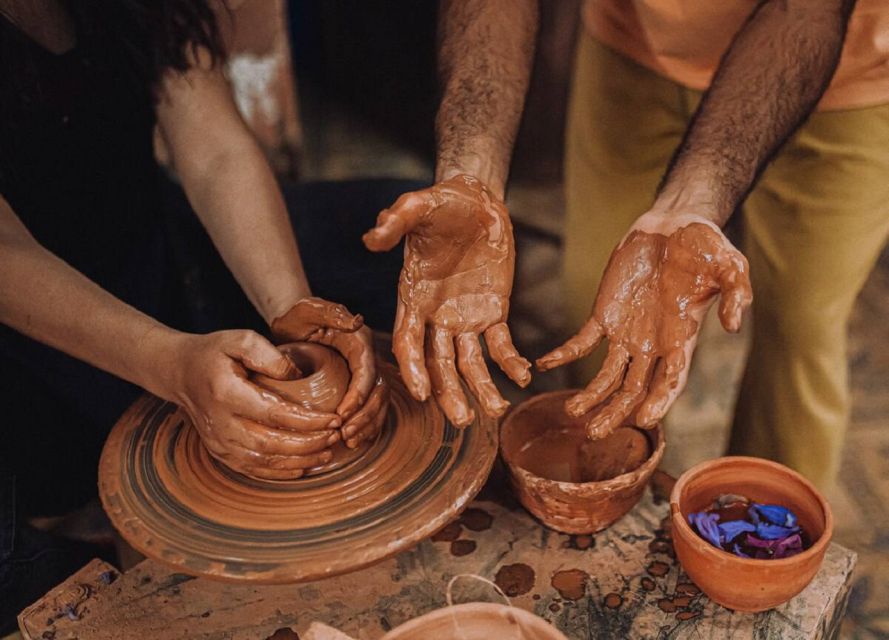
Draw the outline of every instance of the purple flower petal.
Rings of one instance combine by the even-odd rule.
[[[733,546],[733,550],[734,554],[740,557],[745,558],[750,558],[751,556],[745,553],[736,542]]]
[[[717,523],[720,516],[716,513],[696,512],[689,515],[689,522],[693,528],[695,528],[700,535],[714,546],[721,548],[721,541],[719,529]]]
[[[803,551],[802,544],[802,540],[799,534],[794,534],[779,542],[775,547],[773,552],[773,556],[775,559],[789,557],[799,554]]]
[[[735,539],[740,534],[744,532],[753,532],[756,530],[756,526],[743,520],[736,520],[718,524],[718,528],[720,532],[722,540],[729,542]]]
[[[757,512],[759,516],[772,524],[792,528],[797,525],[797,517],[792,511],[783,506],[771,504],[763,504],[753,503],[750,508]]]

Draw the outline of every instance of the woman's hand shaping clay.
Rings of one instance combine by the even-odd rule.
[[[388,392],[382,379],[377,375],[370,328],[365,327],[361,315],[353,315],[342,305],[313,297],[300,300],[287,312],[270,323],[273,337],[280,342],[308,341],[328,346],[339,352],[347,361],[351,375],[348,388],[335,412],[343,419],[343,433],[347,446],[356,447],[359,442],[374,436],[384,418],[388,404]]]
[[[256,477],[273,479],[298,477],[302,470],[328,462],[332,454],[324,449],[339,440],[341,419],[337,414],[316,412],[286,401],[248,381],[248,371],[259,372],[279,380],[293,376],[293,363],[263,337],[251,331],[235,330],[202,335],[180,334],[172,351],[172,361],[163,358],[161,381],[158,385],[166,399],[176,402],[187,412],[210,453],[238,471]]]
[[[605,437],[634,414],[637,426],[650,427],[663,417],[684,386],[703,317],[720,293],[719,317],[724,328],[732,333],[739,330],[743,313],[753,300],[747,261],[712,222],[697,216],[666,216],[650,213],[641,217],[613,253],[604,273],[591,316],[578,334],[537,361],[538,368],[543,371],[568,363],[591,353],[605,336],[609,341],[608,354],[598,375],[581,391],[566,402],[566,410],[574,417],[594,410],[586,427],[590,438]]]
[[[404,262],[399,285],[398,302],[392,348],[409,392],[421,402],[432,392],[450,421],[462,428],[475,419],[463,391],[458,370],[488,416],[501,416],[509,406],[490,378],[478,337],[483,333],[491,356],[511,379],[524,388],[530,380],[530,363],[518,354],[506,323],[513,278],[515,255],[511,222],[505,205],[478,180],[468,175],[459,175],[427,189],[402,195],[392,207],[381,212],[376,227],[365,234],[364,243],[372,251],[390,250],[406,235]]]

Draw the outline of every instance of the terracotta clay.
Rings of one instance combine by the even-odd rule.
[[[438,609],[403,624],[384,635],[382,640],[428,640],[433,638],[442,640],[568,640],[561,632],[545,620],[523,609],[494,603],[468,603]]]
[[[333,412],[340,404],[350,381],[350,373],[346,361],[335,351],[319,344],[303,342],[283,345],[277,347],[294,363],[295,373],[287,380],[280,380],[256,373],[249,377],[256,385],[273,392],[285,400],[316,411]],[[309,460],[303,470],[291,468],[292,473],[286,474],[274,469],[263,469],[259,472],[246,473],[254,477],[285,480],[298,478],[306,473],[311,475],[326,472],[347,464],[365,452],[368,443],[378,432],[386,413],[388,388],[381,383],[379,387],[382,397],[377,398],[373,393],[367,403],[373,420],[359,422],[365,426],[360,433],[352,432],[350,439],[354,442],[354,446],[347,446],[339,429],[325,441],[330,445],[322,451],[319,459]],[[225,463],[240,471],[229,458]]]
[[[393,340],[393,349],[406,385],[415,399],[424,400],[432,393],[450,420],[458,426],[467,426],[474,418],[463,391],[461,375],[489,417],[502,415],[509,406],[492,381],[483,357],[479,337],[483,333],[491,356],[511,379],[524,387],[530,380],[530,363],[518,354],[506,323],[512,286],[515,255],[512,228],[506,206],[478,180],[468,175],[460,175],[429,188],[401,196],[392,207],[380,213],[376,227],[364,235],[365,245],[372,251],[391,250],[405,235],[404,265],[401,275]]]
[[[263,481],[236,474],[210,456],[183,409],[147,394],[124,414],[107,439],[99,467],[99,489],[104,508],[121,535],[139,552],[174,567],[176,571],[227,580],[266,583],[301,582],[353,571],[417,544],[454,520],[480,489],[491,469],[497,451],[496,422],[482,416],[469,430],[460,430],[449,424],[434,403],[418,403],[407,393],[394,366],[381,362],[378,368],[392,394],[386,421],[364,455],[328,473],[286,481]]]
[[[375,416],[372,412],[360,411],[372,393],[377,393],[376,404],[386,393],[379,387],[383,384],[376,371],[371,330],[364,326],[361,315],[353,315],[342,305],[329,302],[320,298],[311,297],[300,300],[291,309],[271,323],[272,335],[280,342],[312,342],[328,346],[339,352],[347,360],[351,376],[347,389],[335,411],[344,421],[342,432],[350,446],[357,446],[359,440],[354,435],[371,426]]]
[[[601,283],[591,317],[575,336],[537,361],[537,366],[543,371],[568,363],[591,353],[606,336],[609,341],[608,354],[598,375],[581,391],[566,402],[566,410],[573,416],[587,415],[587,432],[592,439],[606,436],[635,414],[634,424],[650,427],[663,417],[685,385],[702,318],[720,293],[719,317],[725,329],[734,332],[739,330],[743,312],[753,301],[747,261],[713,223],[693,222],[680,226],[646,226],[643,221],[639,228],[632,230],[612,254]],[[667,230],[663,233],[650,233],[646,228]]]
[[[591,441],[587,438],[584,419],[570,416],[563,411],[564,404],[577,390],[564,390],[541,394],[521,404],[508,414],[501,427],[501,452],[510,472],[511,483],[523,506],[550,528],[572,534],[590,534],[608,527],[631,509],[639,500],[649,479],[662,458],[665,444],[661,428],[657,424],[653,430],[643,430],[629,426],[621,427],[607,437]]]
[[[829,504],[811,483],[794,471],[777,463],[757,458],[739,457],[725,457],[699,464],[682,475],[674,487],[670,497],[673,545],[683,568],[696,585],[714,601],[730,609],[747,612],[763,611],[782,604],[803,590],[818,572],[832,536],[833,518]],[[687,520],[689,513],[704,510],[721,494],[741,494],[759,503],[785,505],[798,516],[801,527],[811,536],[812,546],[799,554],[788,558],[760,560],[739,557],[716,548],[693,531]]]

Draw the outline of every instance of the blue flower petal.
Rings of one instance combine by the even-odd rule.
[[[743,520],[736,520],[718,524],[718,528],[722,538],[726,542],[730,542],[740,534],[744,532],[753,532],[756,530],[756,526]]]
[[[721,541],[719,529],[717,523],[720,516],[716,513],[699,512],[690,514],[689,519],[690,524],[695,528],[702,537],[715,546],[721,548]]]
[[[745,558],[750,558],[751,556],[747,554],[740,548],[739,544],[735,543],[733,546],[733,550],[734,554],[740,557]]]
[[[778,505],[753,503],[751,508],[757,512],[762,518],[772,524],[791,528],[796,526],[797,522],[797,518],[793,512],[785,507]]]
[[[776,540],[785,538],[799,531],[799,527],[787,527],[771,524],[765,522],[761,522],[756,525],[756,535],[760,538],[767,540]]]

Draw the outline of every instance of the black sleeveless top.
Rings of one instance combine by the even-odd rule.
[[[140,307],[153,306],[143,300],[146,284],[147,252],[155,252],[160,230],[158,170],[153,157],[152,136],[155,120],[149,89],[139,85],[121,64],[123,56],[109,49],[108,39],[76,27],[77,45],[70,51],[57,55],[43,48],[0,14],[0,192],[39,243],[111,292]]]

